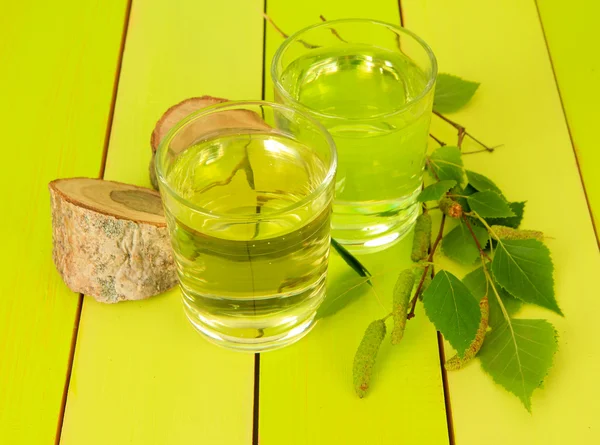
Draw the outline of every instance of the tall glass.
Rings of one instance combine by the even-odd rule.
[[[215,343],[238,350],[262,351],[283,346],[300,339],[312,326],[316,310],[324,297],[330,240],[330,220],[337,160],[333,141],[321,125],[301,112],[276,104],[261,102],[230,102],[209,107],[192,114],[176,126],[159,146],[156,159],[156,170],[177,266],[185,313],[195,328]]]
[[[383,249],[395,243],[412,228],[419,211],[416,199],[421,189],[437,66],[435,57],[426,43],[413,33],[395,25],[369,20],[348,19],[325,22],[302,30],[288,38],[275,54],[272,67],[276,101],[300,109],[315,118],[330,132],[338,148],[339,164],[336,178],[332,236],[350,250],[365,253]]]

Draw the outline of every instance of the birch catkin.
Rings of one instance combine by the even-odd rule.
[[[377,354],[380,346],[386,334],[386,327],[384,321],[382,319],[371,322],[367,328],[355,355],[353,367],[353,373],[354,387],[357,394],[360,398],[364,397],[369,387],[371,377]]]
[[[454,218],[459,218],[462,216],[463,212],[462,206],[456,201],[447,197],[443,197],[439,202],[439,207],[442,213],[449,217]]]
[[[391,335],[391,341],[394,346],[402,340],[406,324],[409,301],[415,281],[414,273],[410,268],[401,272],[396,282],[393,293],[393,305],[392,314],[394,324]]]
[[[500,239],[515,240],[536,239],[543,242],[544,237],[543,233],[539,231],[531,230],[516,229],[509,227],[497,225],[491,225],[492,233]]]
[[[488,326],[489,318],[489,302],[487,296],[484,296],[480,301],[481,321],[475,338],[467,350],[462,358],[456,355],[446,361],[445,366],[446,370],[457,370],[462,368],[476,356],[482,346]]]
[[[423,213],[417,218],[415,226],[414,234],[411,257],[412,261],[415,262],[426,259],[428,257],[430,244],[431,240],[432,224],[431,216],[427,213]]]

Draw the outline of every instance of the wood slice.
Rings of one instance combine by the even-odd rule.
[[[177,153],[187,148],[204,137],[212,134],[216,131],[224,129],[267,130],[271,129],[255,111],[239,109],[225,111],[208,116],[193,123],[180,131],[170,143],[170,150]],[[192,113],[206,107],[219,103],[227,102],[227,99],[205,96],[187,99],[169,108],[157,122],[151,137],[151,147],[153,153],[149,168],[150,180],[154,188],[158,191],[158,183],[155,170],[155,154],[161,141],[174,126]]]
[[[116,182],[85,178],[57,179],[49,184],[51,199],[53,234],[53,260],[64,281],[71,290],[92,296],[100,302],[113,303],[125,300],[141,300],[160,293],[177,284],[177,276],[160,196],[157,192],[145,188]]]
[[[154,189],[158,191],[158,183],[155,168],[155,154],[161,141],[172,128],[185,117],[197,110],[219,103],[226,102],[226,99],[209,96],[203,96],[201,97],[195,97],[184,100],[173,106],[166,111],[157,122],[151,136],[151,143],[152,155],[149,167],[149,175],[151,184]]]
[[[151,146],[153,153],[155,153],[161,141],[172,128],[179,122],[192,113],[203,108],[220,103],[227,102],[229,99],[220,98],[209,96],[203,96],[201,97],[195,97],[184,100],[175,105],[171,106],[161,117],[157,122],[151,136]]]

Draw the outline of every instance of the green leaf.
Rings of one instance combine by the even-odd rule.
[[[424,202],[429,201],[438,200],[448,191],[458,183],[454,180],[443,180],[430,185],[421,192],[417,198],[419,202]]]
[[[540,387],[552,364],[553,357],[557,349],[556,331],[552,325],[545,320],[523,319],[514,319],[496,327],[488,334],[478,355],[480,359],[483,370],[491,376],[494,381],[518,397],[522,402],[528,411],[531,411],[531,395],[536,388]]]
[[[498,283],[514,296],[526,302],[542,306],[563,315],[555,299],[553,284],[553,266],[548,248],[540,241],[533,239],[525,240],[499,240],[492,264],[492,271]]]
[[[505,322],[505,318],[495,294],[491,288],[488,289],[486,277],[482,267],[479,267],[465,276],[463,282],[471,292],[478,302],[487,294],[489,303],[489,316],[488,325],[493,328]],[[509,315],[513,315],[519,311],[522,306],[522,302],[511,295],[498,285],[495,285],[506,310]]]
[[[515,216],[506,218],[485,218],[489,225],[500,225],[510,227],[515,229],[519,227],[522,221],[524,213],[525,202],[511,202],[509,205]]]
[[[442,248],[445,255],[454,260],[466,264],[473,264],[479,256],[479,251],[475,242],[465,223],[460,222],[458,226],[448,233],[442,240]],[[489,239],[488,231],[484,228],[479,226],[472,226],[473,231],[481,246],[485,248]]]
[[[481,313],[478,303],[469,290],[458,278],[446,271],[439,271],[423,295],[423,302],[427,316],[453,347],[457,352],[461,358],[475,338],[480,323]]]
[[[474,187],[469,184],[467,184],[464,188],[461,194],[468,197],[472,195],[478,191]]]
[[[479,192],[475,193],[467,198],[470,208],[482,217],[508,217],[515,216],[508,203],[502,196],[495,192],[487,190],[489,191]]]
[[[331,241],[331,245],[346,263],[348,265],[361,277],[369,277],[372,275],[363,264],[334,239],[332,237]],[[373,284],[370,281],[367,282],[371,285]]]
[[[509,316],[515,315],[522,308],[523,304],[522,302],[514,297],[505,290],[496,282],[494,284],[503,304],[505,309]],[[497,297],[492,291],[488,298],[490,307],[489,326],[493,328],[506,321]]]
[[[487,284],[486,277],[482,266],[465,275],[462,281],[469,290],[478,303],[485,295],[489,294]]]
[[[479,83],[465,80],[453,75],[440,73],[437,77],[433,108],[437,113],[452,113],[457,111],[466,105],[471,99],[480,85]]]
[[[440,181],[445,180],[454,180],[459,184],[464,183],[463,164],[459,147],[453,146],[443,146],[434,151],[429,158],[430,163],[434,173]]]
[[[503,197],[501,190],[497,187],[495,183],[485,176],[475,172],[466,169],[467,180],[469,185],[470,185],[475,189],[480,192],[487,191],[492,191],[497,193]]]

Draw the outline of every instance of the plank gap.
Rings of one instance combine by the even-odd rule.
[[[455,439],[453,419],[451,407],[449,388],[449,384],[447,376],[447,372],[444,365],[446,360],[445,359],[444,341],[442,335],[438,330],[437,336],[439,351],[439,357],[443,386],[444,401],[448,431],[449,445],[455,445]]]
[[[267,21],[264,17],[267,13],[267,0],[264,0],[263,7],[263,44],[262,51],[263,49],[262,56],[262,87],[261,98],[264,102],[266,95],[265,91],[266,87],[266,78],[267,74],[266,63],[266,47],[267,25]]]
[[[398,0],[398,7],[400,24],[402,27],[406,26],[403,24],[405,23],[404,18],[402,6],[402,0]]]
[[[105,173],[110,137],[112,130],[115,112],[118,87],[121,75],[122,65],[125,46],[128,31],[133,0],[127,0],[126,9],[118,58],[116,67],[111,100],[103,148],[102,159],[98,178],[103,179]]]
[[[252,445],[259,445],[259,416],[260,394],[260,353],[255,353],[254,358],[254,384],[253,407],[252,441]],[[263,15],[263,36],[262,59],[262,74],[261,95],[261,99],[265,101],[266,77],[267,73],[266,66],[266,47],[267,21]],[[263,14],[267,14],[267,0],[264,0],[263,7]]]
[[[253,410],[253,416],[252,439],[252,445],[259,445],[259,406],[260,398],[259,400],[260,386],[260,354],[255,352],[254,357],[254,387]]]
[[[113,84],[112,94],[106,128],[99,174],[99,179],[103,179],[106,165],[109,142],[113,123],[117,92],[119,83],[126,39],[129,26],[130,16],[132,5],[132,0],[127,0],[125,15],[121,39],[115,72],[115,78]],[[76,347],[83,306],[84,295],[79,292],[71,341],[66,374],[58,420],[57,429],[55,437],[55,445],[59,445],[61,440],[65,413],[72,373]]]
[[[83,294],[79,293],[72,334],[69,354],[66,373],[61,402],[55,439],[55,445],[59,445],[61,437],[68,394],[71,378],[74,359],[74,355],[81,317],[83,301]]]
[[[447,372],[444,365],[446,360],[445,359],[444,341],[442,335],[438,330],[437,334],[437,338],[439,354],[439,361],[442,379],[445,411],[449,445],[455,445],[455,438],[454,427],[451,404]],[[405,25],[405,21],[402,6],[402,0],[398,0],[398,7],[400,20],[400,24],[403,28]]]

